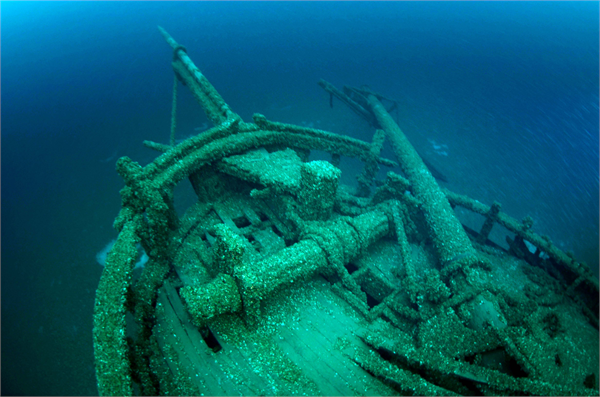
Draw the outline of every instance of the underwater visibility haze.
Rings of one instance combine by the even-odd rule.
[[[169,143],[173,79],[172,52],[157,29],[160,24],[178,41],[231,108],[249,123],[256,112],[269,119],[324,130],[370,142],[374,130],[362,119],[329,95],[317,84],[322,78],[337,86],[364,86],[398,103],[392,115],[417,151],[441,174],[439,185],[487,204],[502,203],[502,211],[519,220],[531,216],[535,233],[548,236],[557,247],[586,263],[598,278],[599,204],[599,2],[36,2],[1,2],[2,71],[1,105],[2,171],[2,394],[29,395],[97,395],[92,339],[94,299],[107,254],[118,234],[112,225],[121,207],[120,189],[125,185],[115,170],[116,160],[125,155],[144,166],[158,155],[141,144],[145,140]],[[176,141],[201,133],[213,126],[187,89],[179,89]],[[195,202],[194,191],[187,185],[176,191],[176,209],[181,212]],[[478,231],[484,218],[456,208],[458,220]],[[507,231],[496,226],[489,239],[507,249]],[[135,275],[149,261],[146,252],[139,246]],[[352,170],[359,165],[343,160],[341,170]],[[356,187],[356,181],[342,173],[341,182]],[[385,147],[382,156],[395,159],[390,148]]]

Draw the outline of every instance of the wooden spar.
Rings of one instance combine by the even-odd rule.
[[[339,90],[331,84],[326,81],[321,79],[318,84],[326,91],[332,96],[334,96],[346,104],[352,110],[357,114],[362,117],[366,120],[372,125],[377,126],[372,114],[362,106],[353,100],[347,95]],[[332,103],[330,99],[330,106],[332,106]]]
[[[217,91],[195,65],[186,53],[186,49],[175,41],[162,27],[158,26],[159,31],[174,51],[174,58],[172,64],[174,70],[177,75],[190,90],[196,100],[204,110],[207,116],[215,125],[219,125],[226,120],[232,118],[239,118],[229,107]]]
[[[365,86],[360,89],[353,88],[345,85],[343,93],[330,83],[322,79],[317,83],[326,91],[330,94],[330,105],[332,105],[332,98],[334,96],[344,103],[353,111],[367,121],[368,123],[376,128],[381,128],[379,124],[372,113],[364,107],[368,106],[366,102],[366,95],[372,94],[379,99],[384,99],[393,102],[394,106],[388,112],[395,108],[397,109],[397,101],[387,98],[373,92]],[[444,182],[448,182],[448,178],[420,153],[418,154],[434,177],[439,180]],[[360,188],[364,194],[364,188]],[[355,99],[359,99],[358,103]]]
[[[455,261],[465,263],[475,258],[475,251],[461,224],[456,217],[445,195],[441,190],[431,173],[412,145],[375,95],[368,93],[367,98],[368,105],[375,116],[380,126],[385,130],[402,169],[407,179],[411,182],[413,194],[423,203],[422,208],[426,221],[433,238],[433,243],[439,259],[443,266]]]

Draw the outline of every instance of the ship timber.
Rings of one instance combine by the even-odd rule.
[[[371,143],[321,130],[271,121],[259,113],[246,123],[229,106],[192,61],[185,50],[161,27],[159,31],[173,50],[174,89],[170,145],[144,141],[146,146],[162,153],[145,168],[125,156],[117,161],[117,172],[123,177],[122,208],[114,222],[119,235],[108,257],[96,294],[93,337],[98,390],[101,395],[500,395],[598,395],[598,283],[588,267],[532,231],[533,219],[517,220],[502,212],[499,202],[487,205],[440,187],[429,168],[383,105],[386,99],[366,87],[337,89],[323,80],[320,86],[376,128]],[[215,126],[175,145],[177,85],[186,86]],[[356,157],[365,164],[356,189],[341,184],[340,156]],[[187,178],[198,198],[180,218],[175,211],[173,188]],[[479,232],[462,225],[453,212],[456,206],[482,215],[484,220]],[[507,250],[489,240],[489,233],[497,223],[514,234]],[[141,275],[133,277],[139,243],[150,258]],[[308,161],[311,149],[330,153],[331,161]],[[393,161],[380,156],[384,141],[389,141],[396,157]],[[388,172],[385,181],[375,178],[380,167],[399,167],[401,172]]]

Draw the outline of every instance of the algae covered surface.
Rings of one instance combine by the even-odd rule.
[[[2,365],[2,395],[161,394],[316,394],[333,395],[461,394],[598,394],[597,276],[598,272],[598,3],[378,3],[10,2],[2,4]],[[391,134],[396,128],[375,115],[373,95],[416,151]]]

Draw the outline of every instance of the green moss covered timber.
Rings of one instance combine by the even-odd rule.
[[[100,395],[129,395],[133,393],[128,347],[126,339],[125,325],[126,303],[126,292],[130,286],[132,274],[137,255],[136,243],[139,239],[136,235],[136,221],[131,221],[125,224],[113,248],[110,252],[97,290],[95,303],[93,337],[96,362],[96,373]]]
[[[456,217],[445,195],[441,190],[431,173],[409,141],[378,99],[373,95],[368,95],[368,103],[380,125],[385,130],[402,169],[407,178],[411,182],[413,195],[422,202],[422,210],[431,233],[433,242],[440,261],[443,266],[457,260],[467,262],[475,256],[475,252],[461,224]]]

